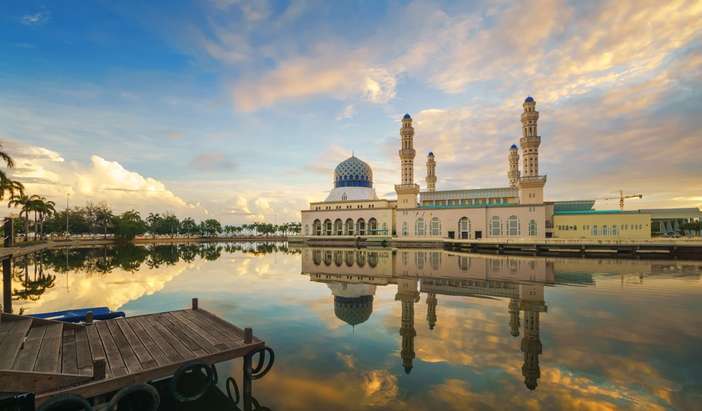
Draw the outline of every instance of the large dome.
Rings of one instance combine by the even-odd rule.
[[[334,187],[364,187],[373,188],[373,175],[371,167],[366,163],[352,155],[351,157],[338,164],[334,173]]]

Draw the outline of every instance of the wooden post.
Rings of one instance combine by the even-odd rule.
[[[198,298],[192,298],[192,310],[198,310],[198,302],[199,304]]]
[[[245,344],[249,344],[252,343],[252,339],[253,337],[251,328],[248,327],[244,329],[244,342]]]
[[[12,313],[12,289],[11,285],[12,265],[11,256],[9,256],[4,260],[2,261],[3,289],[3,301],[2,308],[5,313]]]
[[[104,358],[98,358],[94,360],[93,365],[93,379],[96,380],[101,380],[105,378],[106,370],[106,362]]]

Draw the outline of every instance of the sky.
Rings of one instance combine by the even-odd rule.
[[[105,201],[117,212],[133,209],[234,223],[299,221],[299,212],[311,201],[322,201],[332,187],[333,167],[352,153],[372,165],[378,196],[393,198],[393,185],[399,181],[399,130],[402,114],[411,113],[415,128],[415,179],[424,188],[426,152],[434,151],[437,163],[438,190],[506,186],[507,151],[521,136],[520,114],[525,96],[534,96],[540,116],[540,172],[547,175],[546,200],[614,198],[619,189],[644,196],[627,202],[626,208],[702,207],[702,1],[460,1],[252,1],[236,0],[137,2],[133,1],[5,1],[0,12],[0,143],[18,162],[11,174],[32,192],[45,195],[64,207],[68,193],[71,205]],[[618,208],[618,201],[600,200],[597,209]]]

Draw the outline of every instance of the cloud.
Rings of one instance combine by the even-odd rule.
[[[44,10],[31,14],[23,15],[20,20],[22,24],[30,26],[39,26],[44,24],[49,21],[50,17],[50,12]]]
[[[339,120],[349,119],[352,118],[355,112],[355,107],[351,104],[347,104],[343,109],[337,116],[336,119]]]
[[[108,160],[96,155],[91,155],[88,165],[65,161],[61,154],[47,148],[29,145],[10,140],[3,140],[3,145],[16,160],[18,167],[9,171],[12,177],[24,183],[28,193],[44,195],[59,203],[65,202],[66,194],[70,194],[73,204],[80,205],[88,201],[97,202],[105,201],[118,213],[132,208],[142,212],[155,212],[170,211],[190,215],[201,215],[204,210],[200,207],[186,201],[166,187],[164,183],[154,178],[144,176],[136,172],[128,170],[118,162]]]
[[[203,153],[196,156],[191,160],[190,165],[193,168],[200,171],[223,171],[236,169],[237,164],[222,153]]]

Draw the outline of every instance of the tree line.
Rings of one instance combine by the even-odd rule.
[[[119,239],[130,240],[137,236],[166,237],[206,237],[248,235],[283,235],[300,232],[301,224],[294,222],[281,224],[259,223],[236,225],[224,225],[216,219],[210,218],[199,222],[189,217],[180,219],[174,214],[150,213],[144,217],[137,211],[131,210],[116,215],[105,203],[94,204],[89,202],[85,206],[57,211],[53,202],[38,196],[27,196],[23,194],[12,196],[8,205],[20,208],[20,217],[15,226],[16,232],[23,232],[26,238],[30,238],[30,231],[35,240],[55,236],[76,235],[86,235],[112,237]]]

